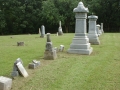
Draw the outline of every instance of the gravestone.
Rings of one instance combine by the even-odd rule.
[[[45,36],[45,26],[43,24],[41,27],[41,36],[39,37],[44,38]]]
[[[28,73],[27,72],[23,66],[21,62],[19,62],[15,65],[17,65],[19,71],[23,77],[28,77]]]
[[[24,42],[17,42],[17,46],[24,46]]]
[[[10,90],[12,85],[12,79],[6,77],[0,76],[0,90]]]
[[[23,66],[23,63],[21,59],[19,57],[14,63],[13,70],[11,74],[12,78],[17,77],[15,76],[21,75],[25,77],[29,76],[28,75],[28,74]]]
[[[63,52],[64,50],[64,45],[60,45],[59,51]]]
[[[70,48],[68,49],[68,53],[84,54],[88,55],[91,54],[92,50],[93,52],[93,47],[92,49],[90,42],[89,44],[89,39],[86,34],[86,25],[87,13],[89,12],[88,9],[89,8],[85,8],[82,2],[79,2],[78,6],[75,8],[74,8],[73,12],[75,12],[76,23],[75,30],[75,35],[71,44],[70,43]]]
[[[59,36],[63,35],[63,33],[61,25],[61,21],[59,21],[59,23],[58,34]]]
[[[14,77],[19,76],[19,72],[16,64],[19,62],[21,62],[23,65],[23,61],[19,58],[14,62],[13,68],[13,72],[12,70],[11,76]]]
[[[93,15],[89,16],[88,15],[89,21],[89,30],[88,35],[89,41],[92,45],[93,44],[99,45],[100,43],[100,41],[97,34],[96,29],[96,20],[99,18],[97,16]]]
[[[38,67],[40,65],[40,61],[33,60],[31,64],[30,62],[28,68],[30,69],[34,69]]]
[[[103,27],[103,23],[101,23],[101,30],[103,34],[104,32]]]
[[[54,50],[51,39],[50,38],[50,33],[47,33],[47,37],[46,48],[44,54],[44,59],[47,60],[53,60],[57,58],[57,55],[56,50]]]
[[[39,27],[39,35],[41,35],[41,31]]]
[[[96,30],[99,37],[101,35],[100,26],[99,24],[96,25]]]

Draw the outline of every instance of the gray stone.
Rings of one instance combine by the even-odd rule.
[[[19,75],[18,68],[16,64],[19,62],[21,62],[23,65],[23,61],[19,58],[14,62],[13,68],[13,72],[12,70],[11,75],[13,77],[15,77]]]
[[[17,65],[19,71],[23,77],[28,77],[28,73],[27,72],[23,66],[21,62],[19,62],[15,65]]]
[[[0,76],[0,90],[10,90],[12,85],[12,79],[6,77]]]
[[[39,33],[41,36],[41,31],[39,27]]]
[[[104,32],[103,27],[103,23],[101,23],[101,30],[103,34]]]
[[[53,60],[57,58],[57,55],[56,50],[54,50],[51,39],[50,38],[50,33],[47,33],[47,37],[46,48],[44,54],[44,59],[49,60]]]
[[[75,35],[69,49],[68,48],[68,53],[84,54],[88,55],[91,54],[92,50],[93,52],[93,49],[90,44],[89,41],[89,39],[86,34],[86,20],[87,16],[88,8],[85,8],[82,2],[79,2],[78,6],[72,11],[76,13],[75,17],[76,19],[75,34]]]
[[[100,30],[100,25],[98,23],[96,26],[96,30],[99,37],[100,36],[102,32]]]
[[[41,36],[39,37],[44,38],[45,36],[45,26],[43,24],[41,27]]]
[[[12,71],[11,74],[12,78],[17,77],[15,76],[19,76],[19,72],[17,71]]]
[[[61,21],[59,21],[59,23],[58,34],[59,36],[63,35],[63,33],[61,25]]]
[[[59,51],[63,52],[64,50],[64,45],[60,45]]]
[[[28,68],[31,69],[35,69],[36,67],[35,63],[29,63],[29,64]]]
[[[93,44],[99,45],[100,43],[100,41],[96,31],[96,20],[99,18],[97,16],[93,15],[89,16],[88,15],[89,21],[89,30],[88,35],[89,41],[92,45]]]

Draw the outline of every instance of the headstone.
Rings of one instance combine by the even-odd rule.
[[[44,38],[45,36],[45,26],[43,24],[41,27],[41,36],[39,37]]]
[[[63,52],[64,50],[64,45],[60,45],[59,51]]]
[[[56,36],[58,36],[58,32],[57,31]]]
[[[76,19],[75,34],[75,35],[69,49],[68,48],[68,53],[84,54],[88,55],[91,54],[92,50],[93,52],[93,47],[92,49],[90,42],[89,44],[89,39],[86,34],[86,25],[87,13],[88,11],[89,13],[88,8],[85,8],[82,2],[79,2],[78,6],[72,11],[76,13],[75,17]]]
[[[41,31],[39,27],[39,35],[41,35]]]
[[[23,65],[23,61],[19,58],[14,62],[13,69],[13,70],[11,74],[11,75],[13,78],[17,76],[19,76],[19,72],[16,64],[19,62],[21,62]]]
[[[17,42],[17,46],[24,46],[24,42]]]
[[[104,32],[103,27],[103,23],[101,23],[101,30],[103,34]]]
[[[30,68],[28,69],[33,69],[37,68],[40,64],[40,61],[33,60],[31,64],[30,62],[28,67]]]
[[[15,65],[17,65],[19,71],[23,77],[28,77],[28,73],[27,72],[23,66],[21,62],[19,62]]]
[[[88,15],[89,21],[89,30],[88,34],[89,42],[92,44],[96,44],[96,45],[100,44],[100,41],[97,34],[96,29],[96,20],[99,18],[97,16],[93,15],[89,16]]]
[[[99,37],[101,35],[100,26],[99,24],[96,25],[96,30]]]
[[[59,23],[58,34],[59,36],[63,35],[63,33],[61,25],[61,21],[59,21]]]
[[[54,50],[51,39],[50,38],[50,33],[47,33],[47,37],[46,48],[44,54],[44,59],[49,60],[53,60],[57,58],[57,55],[56,50]]]
[[[54,51],[55,49],[57,53],[59,51],[57,47],[54,47]]]
[[[10,90],[12,85],[12,79],[6,77],[0,76],[0,90]]]

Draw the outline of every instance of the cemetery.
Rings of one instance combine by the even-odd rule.
[[[73,11],[75,19],[75,33],[64,33],[63,35],[62,21],[59,21],[58,24],[59,25],[55,33],[51,33],[46,30],[46,25],[41,24],[40,28],[38,28],[38,34],[11,35],[0,36],[0,90],[119,90],[120,88],[120,33],[106,33],[104,29],[104,23],[97,23],[99,16],[92,14],[88,15],[89,11],[89,8],[84,6],[84,3],[80,1],[77,6],[73,8]],[[88,28],[86,27],[88,23]]]

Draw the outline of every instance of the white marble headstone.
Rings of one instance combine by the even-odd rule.
[[[23,66],[21,62],[19,62],[15,65],[17,65],[18,69],[20,72],[24,77],[28,77],[28,73],[27,72]]]

